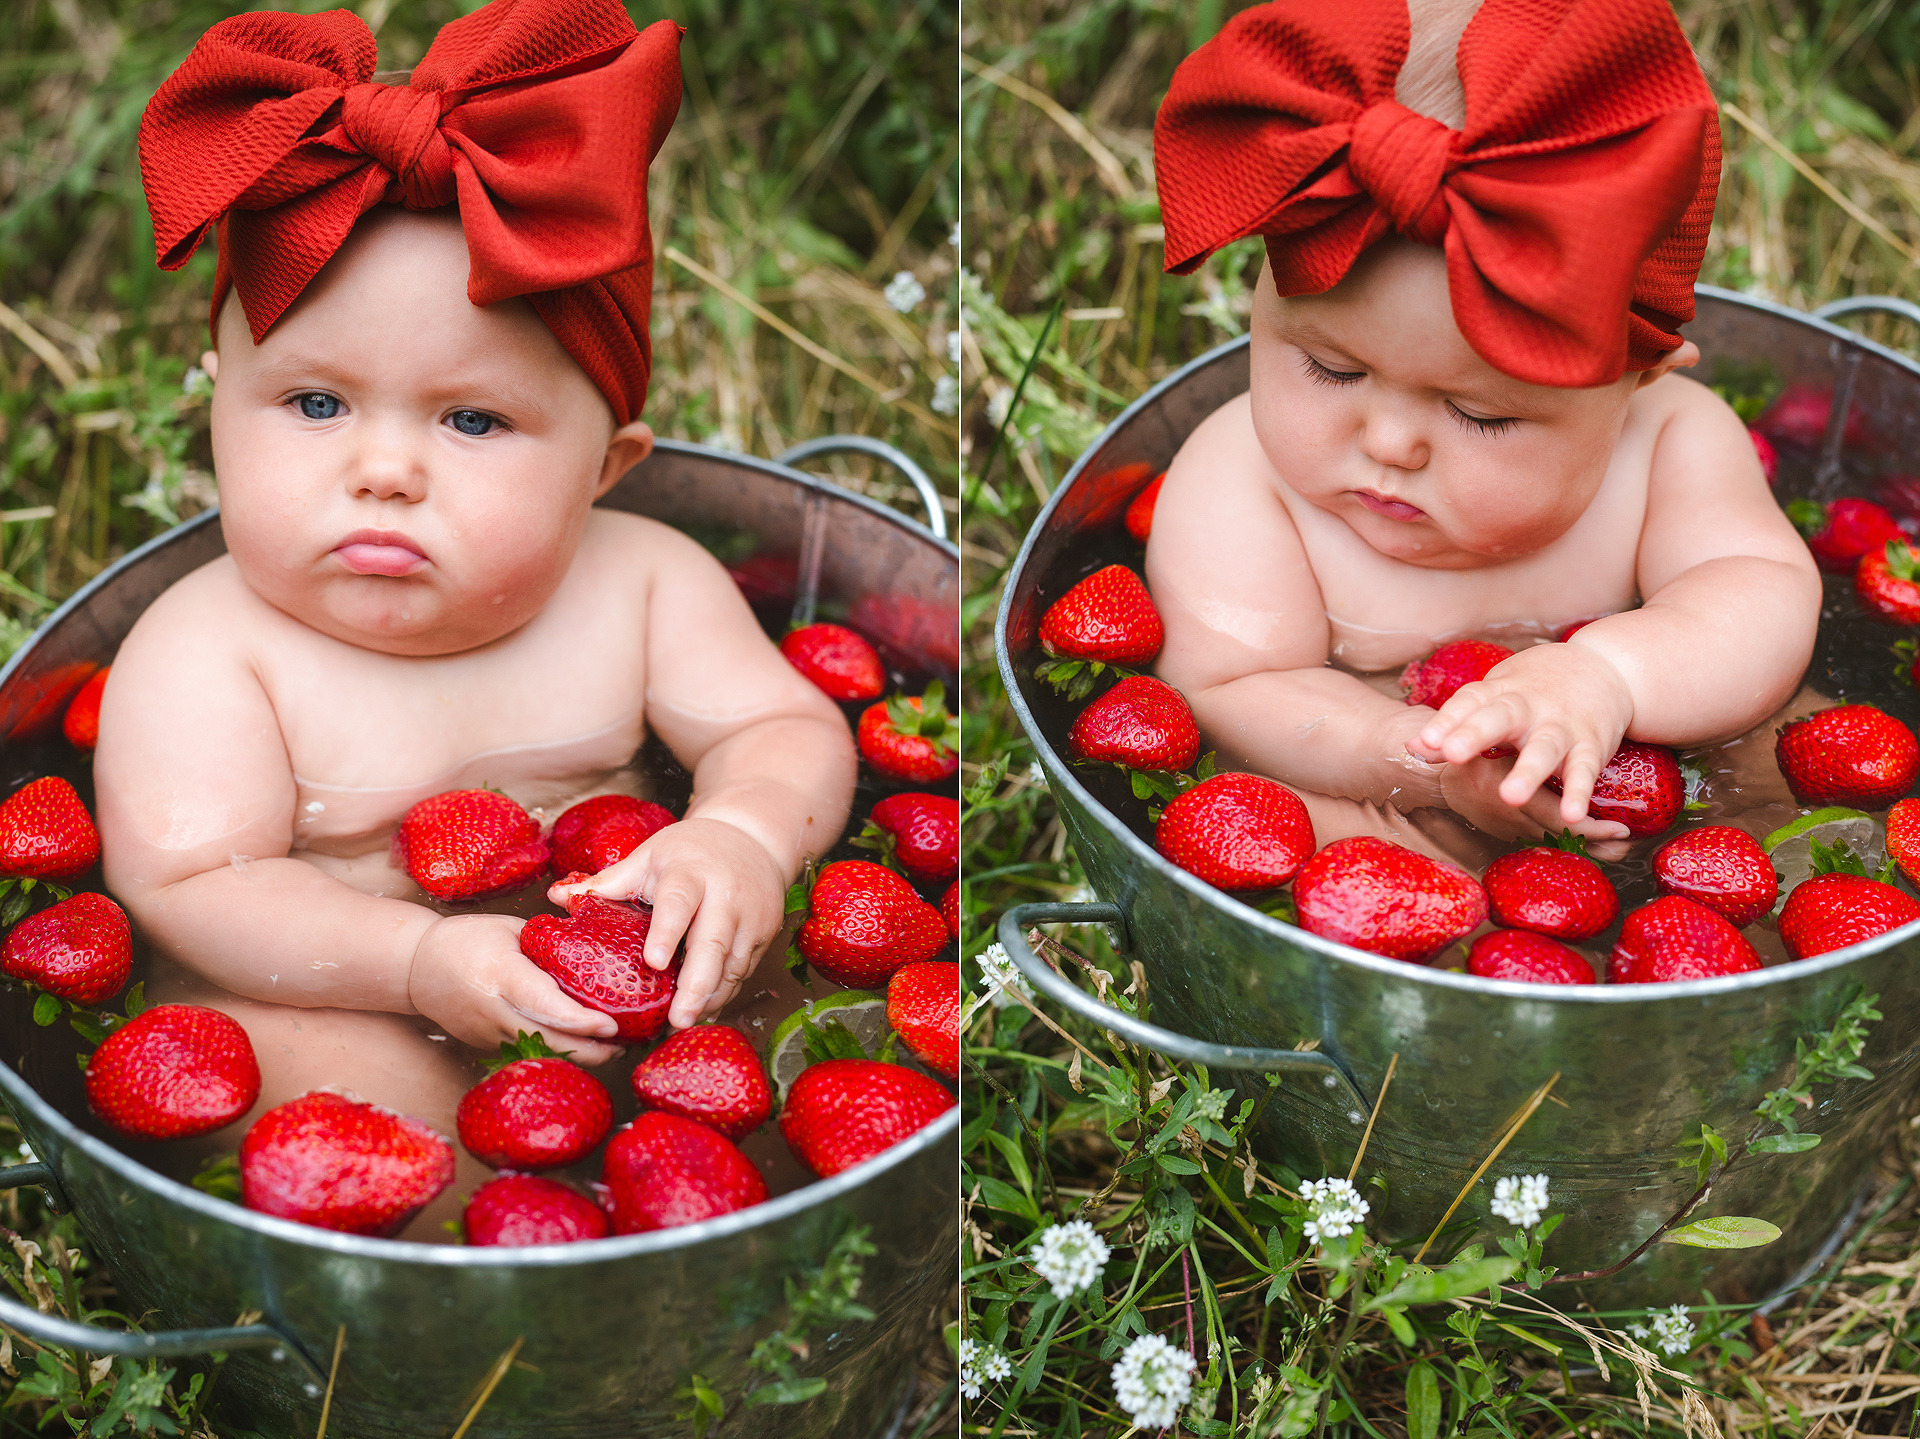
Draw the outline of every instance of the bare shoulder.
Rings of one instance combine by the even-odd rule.
[[[1270,469],[1254,426],[1250,393],[1244,393],[1224,403],[1197,426],[1182,445],[1169,469],[1169,483],[1175,470],[1222,461],[1257,462],[1256,472]]]
[[[116,669],[149,653],[173,654],[176,650],[189,649],[202,661],[243,660],[264,627],[277,615],[244,583],[232,558],[224,555],[196,569],[169,587],[143,611],[115,658]]]
[[[596,569],[608,568],[646,583],[661,577],[683,578],[692,574],[725,576],[723,567],[699,542],[668,524],[628,512],[595,507],[591,513],[581,546],[580,558]]]
[[[1678,373],[1665,376],[1634,395],[1629,412],[1628,426],[1656,433],[1660,442],[1696,440],[1729,447],[1734,457],[1743,460],[1751,458],[1756,472],[1759,465],[1745,426],[1731,406],[1705,384]]]

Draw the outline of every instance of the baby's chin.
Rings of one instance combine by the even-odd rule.
[[[399,656],[428,657],[460,653],[486,645],[521,629],[543,606],[551,591],[531,597],[528,593],[463,596],[414,577],[343,576],[303,588],[256,589],[269,603],[308,627],[358,648]]]

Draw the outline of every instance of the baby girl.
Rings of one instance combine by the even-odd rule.
[[[1251,391],[1208,417],[1172,461],[1155,515],[1146,571],[1167,632],[1159,673],[1183,692],[1223,756],[1304,789],[1321,841],[1370,829],[1434,852],[1446,811],[1501,841],[1573,828],[1604,858],[1621,853],[1626,827],[1588,816],[1593,780],[1624,738],[1683,748],[1744,734],[1793,696],[1810,657],[1822,594],[1814,563],[1769,492],[1742,423],[1709,389],[1677,373],[1700,356],[1681,336],[1712,213],[1719,157],[1714,101],[1665,0],[1413,0],[1280,0],[1243,13],[1179,68],[1156,124],[1155,154],[1171,270],[1188,270],[1221,244],[1258,234],[1268,249],[1251,316]],[[1504,637],[1518,652],[1434,711],[1364,679],[1466,636]],[[1529,643],[1589,619],[1567,643]]]
[[[645,960],[663,968],[686,940],[672,1022],[683,1027],[724,1005],[782,927],[785,887],[844,828],[856,762],[843,716],[775,650],[720,564],[674,529],[592,504],[651,450],[652,432],[638,417],[647,382],[651,255],[644,177],[679,105],[678,28],[664,21],[639,34],[615,0],[498,0],[445,29],[404,87],[372,83],[375,41],[351,13],[243,15],[217,25],[151,102],[142,130],[142,162],[163,265],[178,267],[217,224],[212,437],[227,554],[175,584],[143,615],[116,658],[102,705],[96,776],[106,880],[160,956],[152,996],[215,1004],[247,1026],[266,1075],[262,1107],[330,1082],[451,1130],[462,1078],[445,1038],[488,1049],[526,1029],[589,1065],[614,1057],[614,1020],[571,1000],[518,950],[519,918],[492,912],[438,913],[386,856],[408,807],[439,792],[491,785],[550,819],[577,799],[633,784],[629,763],[650,733],[668,745],[695,780],[687,814],[583,887],[655,906]]]

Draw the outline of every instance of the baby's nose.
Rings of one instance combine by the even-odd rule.
[[[389,444],[371,443],[364,446],[355,454],[347,475],[350,495],[384,500],[393,498],[413,503],[425,498],[426,476],[424,465],[403,447]]]
[[[1418,470],[1425,467],[1430,457],[1430,448],[1424,427],[1409,417],[1375,411],[1367,417],[1361,439],[1361,448],[1368,458],[1380,465],[1405,470]]]

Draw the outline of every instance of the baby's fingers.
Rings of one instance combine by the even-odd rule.
[[[587,1006],[568,996],[550,976],[529,963],[526,974],[518,975],[501,987],[499,998],[507,1008],[539,1025],[561,1031],[574,1040],[590,1037],[612,1039],[617,1033],[617,1023],[611,1016]]]
[[[656,969],[664,969],[670,964],[681,939],[686,936],[706,896],[706,883],[695,873],[685,870],[671,870],[660,879],[655,891],[651,921],[643,952],[644,962]]]
[[[725,971],[737,930],[736,919],[715,903],[709,903],[695,921],[688,935],[685,954],[669,1018],[674,1027],[687,1027],[724,1001],[723,988]]]
[[[1447,716],[1445,709],[1422,733],[1419,739],[1426,740],[1442,722],[1448,722],[1447,731],[1433,744],[1440,760],[1456,764],[1464,763],[1503,742],[1520,738],[1525,731],[1527,719],[1525,701],[1516,695],[1502,694],[1485,699],[1464,690],[1448,702],[1447,710],[1460,706],[1457,717]]]
[[[1558,769],[1569,750],[1569,739],[1564,730],[1553,724],[1540,724],[1528,738],[1516,761],[1499,786],[1499,794],[1502,801],[1516,808],[1523,806],[1534,796],[1546,779]]]

